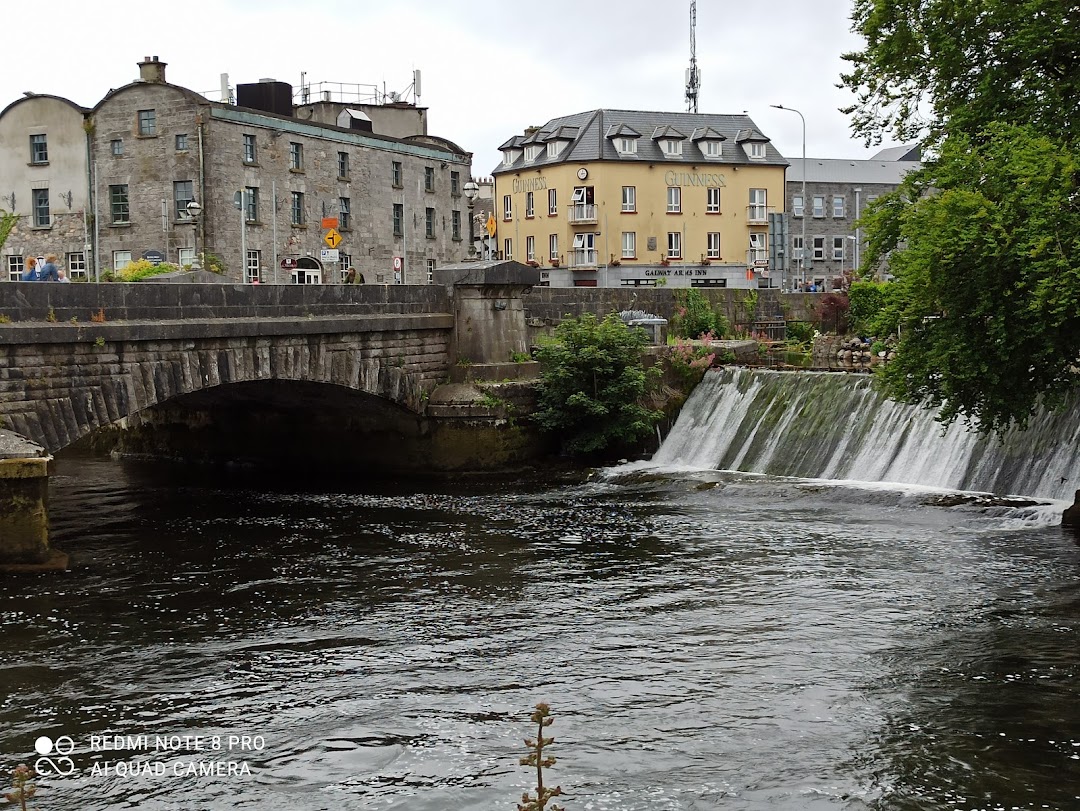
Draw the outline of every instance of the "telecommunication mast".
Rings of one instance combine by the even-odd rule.
[[[698,97],[701,78],[696,59],[696,0],[691,0],[690,9],[690,65],[686,73],[686,89],[685,94],[688,112],[698,113]]]

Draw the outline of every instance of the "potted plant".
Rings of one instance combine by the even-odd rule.
[[[609,262],[609,266],[618,266],[621,264],[620,260],[612,254]]]
[[[660,262],[661,266],[665,266],[665,267],[670,265],[670,261],[668,257],[665,256],[661,257]]]

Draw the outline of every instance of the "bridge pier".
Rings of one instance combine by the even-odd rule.
[[[67,567],[67,556],[50,549],[48,541],[48,464],[51,459],[42,447],[10,431],[0,430],[0,571],[27,571]]]

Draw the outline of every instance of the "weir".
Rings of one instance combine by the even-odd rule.
[[[937,412],[891,401],[874,389],[870,376],[836,373],[786,372],[729,368],[709,372],[687,401],[673,429],[654,456],[651,464],[667,467],[710,468],[794,477],[898,483],[1070,501],[1080,482],[1080,402],[1074,400],[1064,412],[1034,415],[1026,432],[1011,431],[1002,438],[981,436],[959,421],[945,429],[935,418]]]

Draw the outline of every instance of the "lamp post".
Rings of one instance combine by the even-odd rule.
[[[193,234],[194,252],[194,257],[193,264],[195,268],[202,269],[202,264],[198,250],[199,217],[203,207],[195,200],[190,200],[186,207],[187,214],[192,219],[194,228]]]
[[[234,194],[234,205],[240,210],[241,240],[241,281],[246,283],[247,279],[246,223],[247,219],[246,205],[248,197],[248,193],[245,188]]]
[[[474,230],[474,202],[478,195],[479,191],[479,185],[474,181],[470,180],[463,185],[463,192],[468,201],[469,237],[468,260],[475,260],[476,256]]]
[[[777,109],[793,112],[799,115],[802,123],[802,205],[803,209],[801,218],[802,222],[801,236],[802,246],[800,253],[799,263],[801,281],[805,283],[806,224],[806,209],[807,205],[806,190],[806,125],[805,118],[801,112],[795,109],[778,104],[769,105]]]

